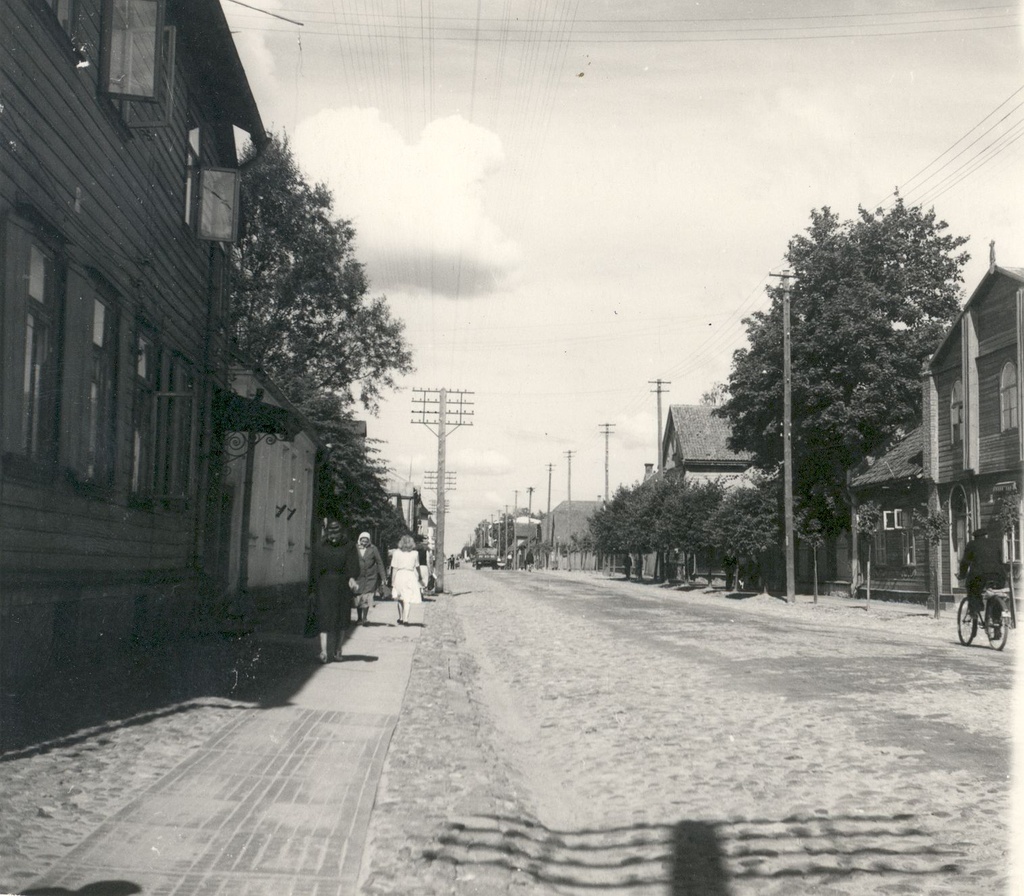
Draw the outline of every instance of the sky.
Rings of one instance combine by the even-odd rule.
[[[446,552],[458,551],[480,522],[515,506],[545,511],[565,500],[597,500],[643,478],[645,463],[657,463],[659,385],[663,425],[670,403],[692,404],[728,376],[733,352],[746,344],[744,317],[768,307],[765,288],[782,269],[788,240],[808,227],[811,210],[827,206],[844,219],[891,203],[896,189],[909,204],[933,208],[954,235],[970,236],[964,290],[967,297],[987,271],[992,240],[998,265],[1024,267],[1024,58],[1020,7],[977,0],[790,0],[786,3],[695,0],[265,0],[221,0],[266,128],[287,136],[306,179],[329,185],[338,215],[353,222],[373,295],[384,295],[404,327],[416,368],[366,421],[395,475],[420,487],[439,464],[436,431],[414,421],[416,389],[459,392],[473,415],[446,436],[446,468],[455,485],[447,494]]]

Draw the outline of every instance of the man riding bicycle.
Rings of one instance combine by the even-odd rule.
[[[984,606],[982,595],[986,588],[1004,588],[1005,578],[999,542],[989,538],[987,530],[980,528],[973,532],[971,540],[967,543],[959,569],[958,577],[966,580],[966,585],[970,611],[977,618],[981,619]],[[1000,620],[1001,607],[997,606],[994,611],[997,625]]]

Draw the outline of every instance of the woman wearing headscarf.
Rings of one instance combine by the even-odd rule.
[[[312,567],[313,581],[316,597],[316,617],[318,625],[320,646],[319,661],[325,664],[329,662],[328,645],[329,635],[333,634],[334,646],[333,659],[341,662],[344,633],[350,626],[353,591],[359,571],[351,544],[344,544],[342,540],[342,527],[335,519],[327,523],[324,540],[315,547]]]
[[[422,578],[419,563],[418,553],[413,538],[407,534],[400,538],[397,548],[392,553],[390,561],[390,570],[392,593],[398,604],[398,624],[402,625],[408,622],[409,604],[421,602]]]
[[[369,532],[361,532],[357,540],[357,552],[359,563],[359,570],[356,580],[357,587],[353,589],[355,593],[354,602],[357,609],[357,624],[368,622],[368,614],[373,602],[373,595],[383,586],[385,570],[383,561],[377,549],[371,542],[371,538]]]

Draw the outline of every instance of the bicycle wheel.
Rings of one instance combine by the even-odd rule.
[[[996,650],[1002,650],[1005,646],[1008,636],[1009,620],[1003,617],[1009,615],[1003,609],[1001,602],[997,599],[993,598],[987,601],[983,623],[986,635],[992,648]]]
[[[965,597],[960,603],[957,614],[957,627],[959,639],[962,644],[966,646],[971,644],[977,632],[977,619],[970,611],[969,598]]]

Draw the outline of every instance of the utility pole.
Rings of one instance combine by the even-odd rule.
[[[669,391],[662,386],[670,385],[672,381],[664,381],[660,379],[647,382],[657,387],[653,390],[657,395],[657,437],[658,439],[656,457],[657,461],[657,471],[661,473],[663,468],[662,453],[663,427],[662,419],[662,406],[661,399],[662,393]]]
[[[512,531],[513,553],[513,568],[517,568],[518,560],[518,546],[516,530],[516,520],[518,509],[518,488],[514,493],[515,496],[512,511]]]
[[[445,496],[446,474],[445,463],[446,453],[446,439],[449,431],[459,427],[472,425],[472,402],[466,397],[474,393],[461,390],[440,389],[413,389],[413,423],[423,424],[437,436],[438,444],[437,477],[437,500],[434,556],[435,588],[438,593],[443,593],[445,562],[444,544],[446,505]]]
[[[787,603],[795,602],[794,524],[793,497],[793,464],[791,430],[792,408],[791,321],[790,274],[787,270],[778,275],[781,279],[783,328],[783,369],[784,413],[783,417],[785,552],[787,591]]]
[[[531,486],[526,489],[528,496],[528,518],[532,520],[532,495],[535,489]]]
[[[551,518],[551,494],[552,472],[555,465],[548,463],[547,514],[546,518],[549,526],[549,545],[553,547],[553,522]]]
[[[568,476],[567,499],[568,503],[571,504],[571,465],[572,457],[576,452],[572,450],[564,452],[568,462]]]
[[[605,477],[604,500],[606,504],[609,497],[609,436],[611,431],[615,425],[610,423],[600,424],[600,427],[605,437]]]

